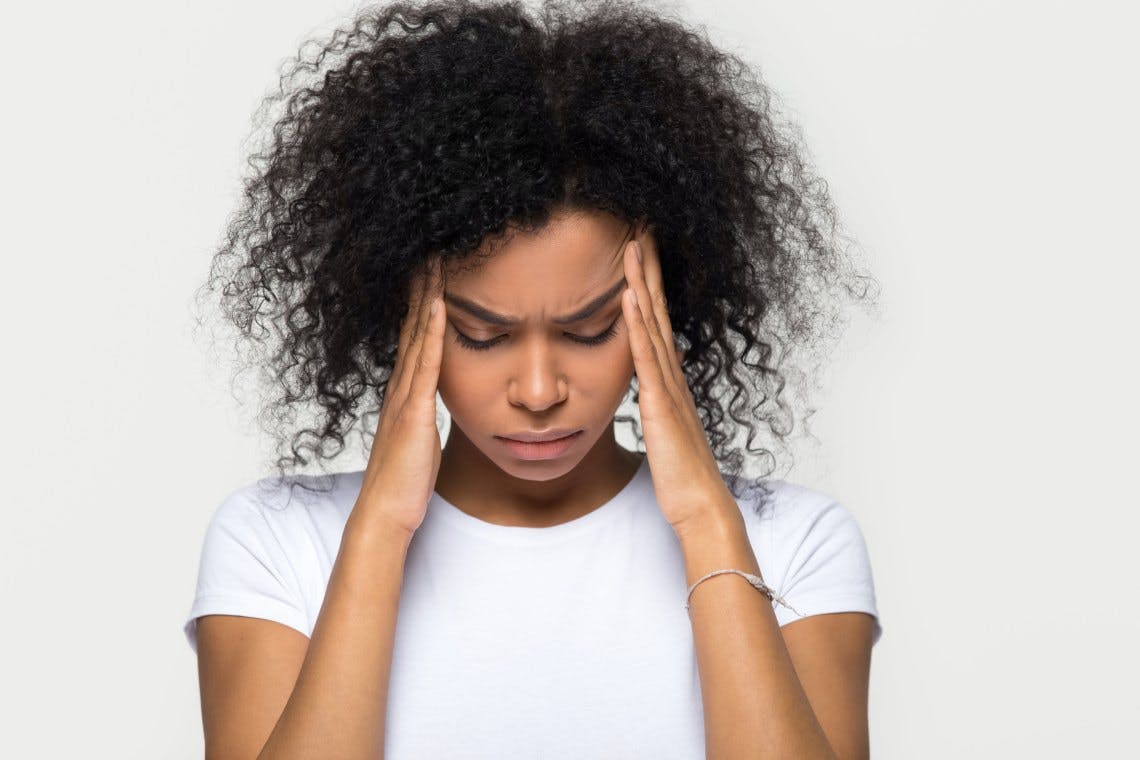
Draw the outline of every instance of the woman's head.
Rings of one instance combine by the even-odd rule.
[[[249,364],[271,374],[276,391],[264,415],[291,453],[277,458],[279,470],[338,455],[355,425],[367,438],[393,365],[408,281],[436,253],[442,255],[457,295],[524,321],[501,347],[479,352],[457,345],[450,325],[440,392],[457,424],[492,433],[535,421],[577,393],[590,394],[587,404],[550,417],[551,425],[595,425],[630,393],[631,412],[638,397],[625,339],[590,347],[561,342],[559,332],[597,336],[621,310],[616,298],[588,322],[557,331],[552,320],[615,284],[622,275],[618,248],[630,224],[652,227],[675,335],[686,356],[683,365],[715,453],[729,475],[739,475],[747,454],[771,455],[753,444],[758,424],[777,442],[792,431],[792,413],[784,394],[789,350],[811,350],[840,318],[833,296],[866,297],[866,278],[849,267],[825,184],[812,174],[796,140],[776,126],[769,109],[770,94],[754,72],[682,22],[632,2],[546,2],[534,13],[523,4],[445,1],[383,5],[364,11],[309,57],[300,57],[266,107],[279,106],[270,140],[251,157],[243,204],[232,220],[207,285],[221,291],[224,312],[254,353]],[[447,304],[450,319],[476,341],[504,334]],[[298,411],[318,411],[316,425],[296,424]],[[641,439],[634,416],[618,416]],[[464,388],[467,376],[488,384]]]
[[[552,479],[570,470],[606,435],[612,440],[612,419],[629,390],[634,368],[621,308],[621,294],[626,289],[623,244],[633,238],[634,226],[601,211],[566,211],[556,214],[543,229],[533,234],[515,235],[472,268],[464,260],[445,269],[444,295],[448,319],[439,380],[439,394],[451,415],[452,437],[458,435],[509,474],[524,479]],[[554,429],[580,431],[568,450],[556,459],[526,462],[500,440],[516,433],[539,432]]]

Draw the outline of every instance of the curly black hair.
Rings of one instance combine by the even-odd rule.
[[[340,455],[355,424],[366,442],[394,365],[408,282],[433,253],[464,262],[485,242],[539,229],[559,210],[604,211],[626,221],[649,220],[657,242],[674,333],[684,354],[683,367],[715,455],[735,492],[745,468],[745,455],[756,455],[774,469],[775,455],[754,443],[759,423],[780,443],[792,432],[795,414],[783,391],[790,376],[805,384],[812,372],[796,372],[790,356],[829,343],[843,318],[839,297],[873,302],[874,279],[854,267],[828,189],[809,164],[798,127],[773,117],[773,94],[751,67],[675,17],[635,2],[493,2],[440,0],[367,7],[306,56],[307,41],[255,114],[255,134],[272,116],[272,135],[251,153],[240,209],[231,216],[203,292],[219,292],[223,314],[238,330],[238,351],[266,376],[275,389],[262,408],[260,422],[278,439],[276,473]],[[615,421],[630,424],[640,447],[644,442],[636,416],[617,415]],[[319,414],[310,427],[296,420],[304,409]],[[635,378],[624,403],[638,401]]]

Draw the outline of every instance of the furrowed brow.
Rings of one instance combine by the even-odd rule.
[[[617,283],[572,314],[553,317],[552,321],[556,324],[562,325],[576,323],[587,319],[596,313],[627,287],[627,282],[624,276]],[[456,295],[444,292],[444,298],[447,303],[487,323],[499,326],[509,327],[518,324],[519,320],[495,313],[476,303]]]

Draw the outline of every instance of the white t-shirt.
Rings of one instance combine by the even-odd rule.
[[[580,518],[546,528],[500,526],[472,517],[433,492],[424,520],[407,550],[389,685],[384,756],[390,760],[466,758],[704,758],[703,710],[690,620],[684,608],[687,582],[679,541],[657,506],[647,459],[631,481],[607,503]],[[312,635],[345,524],[362,484],[362,470],[318,478],[299,476],[331,492],[317,495],[269,478],[231,492],[216,509],[204,537],[196,593],[183,632],[196,652],[196,617],[212,613],[267,618]],[[804,616],[857,610],[876,616],[874,642],[881,637],[870,561],[861,531],[848,509],[823,493],[779,480],[768,481],[776,493],[757,516],[752,505],[760,496],[737,498],[765,582]],[[799,619],[793,611],[772,601],[780,625]]]

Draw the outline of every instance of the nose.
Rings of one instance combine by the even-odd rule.
[[[511,404],[524,406],[532,411],[541,412],[564,401],[568,393],[568,383],[559,370],[556,354],[542,339],[531,341],[521,352],[508,388],[508,397]]]

